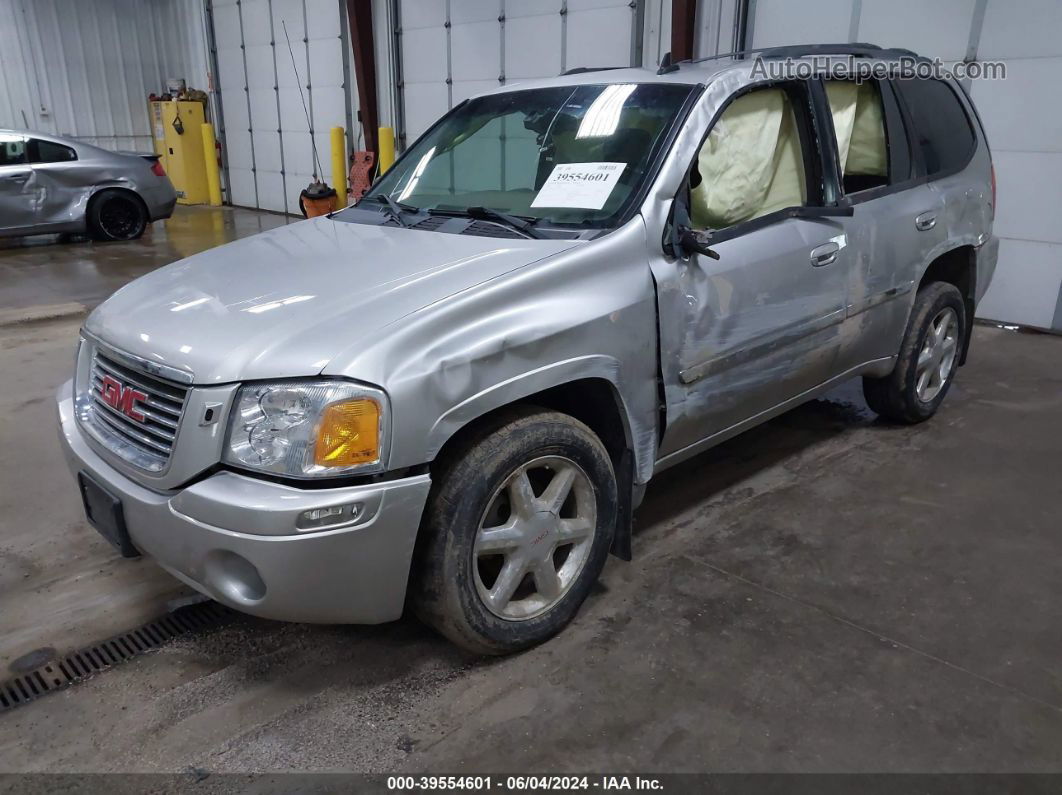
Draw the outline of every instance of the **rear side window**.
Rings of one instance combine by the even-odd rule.
[[[935,79],[924,78],[909,80],[898,80],[894,83],[907,109],[913,127],[912,134],[915,149],[921,153],[926,175],[931,176],[958,171],[970,161],[975,145],[975,136],[968,117],[952,87],[946,83]]]
[[[73,161],[77,159],[75,151],[71,148],[61,144],[31,138],[29,148],[30,162],[39,163],[51,163]]]
[[[834,128],[839,163],[845,195],[888,185],[890,167],[883,104],[878,83],[869,81],[860,83],[846,80],[828,80],[825,87]]]
[[[0,135],[0,166],[24,164],[26,161],[26,142],[24,138],[7,135]]]

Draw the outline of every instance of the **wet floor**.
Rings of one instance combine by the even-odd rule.
[[[238,208],[184,207],[178,205],[172,218],[151,224],[143,237],[136,241],[101,243],[82,238],[69,239],[55,235],[48,235],[0,240],[0,310],[63,303],[74,301],[92,308],[129,281],[154,269],[207,249],[300,219]]]

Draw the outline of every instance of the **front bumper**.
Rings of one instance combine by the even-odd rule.
[[[61,443],[72,473],[85,472],[121,501],[126,524],[135,547],[191,587],[237,610],[271,619],[318,623],[381,623],[401,617],[414,544],[431,480],[425,475],[380,483],[333,489],[300,489],[227,472],[217,473],[184,489],[161,493],[141,486],[109,465],[87,442],[75,420],[71,385],[68,381],[57,393]],[[314,532],[295,532],[295,518],[306,509],[352,504],[362,505],[361,518],[352,526]]]

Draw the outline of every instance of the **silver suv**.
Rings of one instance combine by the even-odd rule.
[[[842,65],[892,59],[896,51],[830,46],[834,67],[808,79],[765,79],[753,59],[684,63],[660,69],[591,70],[500,89],[463,102],[430,128],[354,208],[257,235],[177,262],[129,284],[91,314],[84,326],[74,379],[57,393],[62,438],[91,522],[126,555],[147,554],[183,582],[236,609],[280,620],[370,624],[397,619],[407,604],[448,638],[481,653],[506,653],[546,640],[572,619],[611,553],[630,560],[632,515],[653,475],[858,375],[871,408],[891,421],[917,423],[935,414],[968,350],[975,307],[997,262],[992,165],[981,124],[961,85],[936,79],[855,81]],[[806,51],[762,52],[765,60]]]

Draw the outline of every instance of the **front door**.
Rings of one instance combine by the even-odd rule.
[[[692,227],[712,232],[712,246],[718,260],[699,253],[676,261],[673,282],[658,286],[662,365],[667,401],[666,429],[660,447],[660,458],[679,457],[708,438],[720,435],[829,379],[835,370],[845,312],[845,292],[851,260],[842,219],[793,217],[792,208],[822,204],[821,158],[808,85],[799,82],[767,85],[729,97],[700,148],[676,203],[688,207]]]

